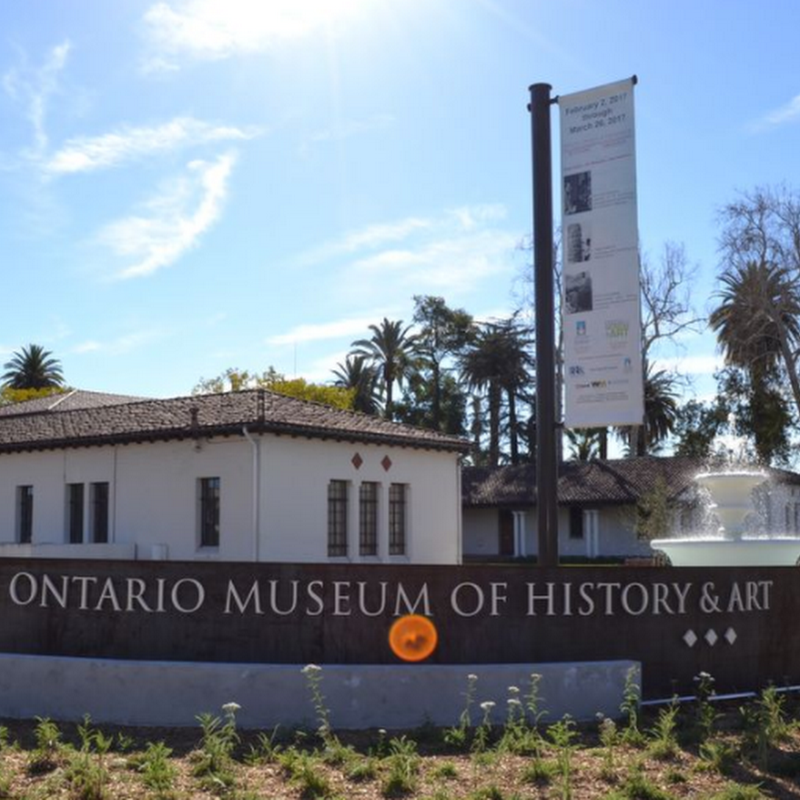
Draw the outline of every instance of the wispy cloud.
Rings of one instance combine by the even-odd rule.
[[[78,344],[72,348],[72,354],[83,355],[94,353],[100,353],[110,355],[121,355],[135,351],[161,338],[160,332],[152,329],[129,333],[108,341],[86,340]]]
[[[391,249],[356,261],[349,267],[350,279],[358,284],[362,281],[368,283],[378,278],[382,281],[392,281],[399,291],[412,290],[417,293],[448,291],[453,292],[474,287],[480,280],[502,273],[508,265],[510,256],[518,240],[518,235],[503,230],[482,230],[476,232],[444,238],[421,244],[413,248]]]
[[[366,251],[373,251],[394,243],[405,241],[416,236],[427,234],[433,236],[447,235],[455,230],[465,232],[493,222],[502,220],[506,214],[505,208],[499,204],[480,204],[452,209],[437,217],[409,217],[392,222],[372,224],[356,231],[352,231],[337,239],[301,254],[296,261],[303,265],[321,263],[343,256],[353,255]]]
[[[410,217],[397,221],[367,226],[300,255],[298,262],[304,266],[346,261],[340,268],[340,276],[349,293],[362,294],[377,283],[383,288],[390,284],[400,292],[446,292],[451,296],[473,288],[477,282],[490,276],[500,274],[510,268],[519,238],[519,232],[510,232],[501,225],[506,215],[504,206],[497,204],[479,204],[451,209],[439,215],[427,217]]]
[[[148,127],[137,127],[125,126],[114,132],[94,137],[80,137],[69,140],[51,157],[44,164],[44,170],[51,174],[63,174],[83,172],[111,167],[154,154],[205,143],[249,139],[259,134],[258,130],[210,124],[193,118],[179,117],[160,125]]]
[[[366,118],[342,121],[329,127],[314,132],[307,137],[300,148],[301,152],[307,152],[311,145],[335,141],[341,141],[349,138],[389,127],[394,123],[395,117],[390,114],[377,114]]]
[[[174,0],[170,2],[158,2],[148,8],[143,17],[151,51],[144,65],[145,72],[157,72],[176,69],[179,57],[209,60],[225,59],[235,54],[260,52],[280,43],[293,41],[307,36],[318,29],[341,23],[363,8],[365,0],[225,0]]]
[[[721,354],[711,354],[709,355],[681,356],[670,358],[657,358],[654,363],[657,369],[677,372],[678,374],[690,376],[710,376],[724,366],[724,360]]]
[[[44,152],[48,145],[48,137],[46,129],[46,121],[48,102],[51,96],[58,91],[58,79],[66,64],[72,46],[68,39],[50,50],[41,66],[32,70],[21,67],[13,68],[4,74],[1,82],[4,90],[12,98],[25,104],[25,114],[32,127],[33,139],[33,146],[31,155],[36,156]]]
[[[266,339],[266,344],[275,346],[291,344],[305,343],[315,341],[325,341],[344,337],[357,338],[365,336],[370,324],[374,324],[381,314],[376,312],[368,317],[352,317],[325,323],[300,325],[283,334],[272,336]]]
[[[237,157],[229,152],[213,162],[195,161],[188,165],[189,175],[164,185],[161,193],[148,202],[145,215],[128,217],[109,224],[98,234],[98,242],[129,263],[116,274],[118,278],[130,278],[148,275],[175,262],[197,243],[200,238],[219,218],[228,193],[228,182]]]
[[[769,112],[755,122],[751,124],[750,128],[754,132],[758,132],[773,128],[781,125],[790,123],[800,119],[800,93],[785,104]]]

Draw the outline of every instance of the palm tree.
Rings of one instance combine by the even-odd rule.
[[[14,353],[11,360],[4,364],[5,373],[2,377],[4,387],[15,389],[44,389],[61,387],[64,381],[60,361],[52,356],[51,352],[36,344],[31,344]]]
[[[645,363],[644,408],[645,415],[644,424],[622,429],[622,436],[627,439],[628,452],[643,457],[659,446],[674,430],[679,415],[678,406],[679,395],[675,387],[675,376],[665,370],[653,371],[651,363]]]
[[[379,411],[378,386],[378,374],[362,355],[348,355],[344,363],[339,362],[333,373],[335,377],[334,385],[342,388],[354,390],[353,409],[371,415],[377,415]]]
[[[601,437],[602,433],[601,429],[591,428],[575,428],[565,430],[566,437],[570,446],[572,456],[575,460],[582,461],[587,461],[594,460],[601,457],[600,453],[601,449]]]
[[[716,332],[718,342],[729,365],[742,368],[749,374],[754,385],[761,384],[778,365],[782,365],[788,377],[797,409],[800,413],[800,387],[795,356],[800,339],[800,286],[786,269],[764,261],[748,261],[732,268],[721,276],[722,289],[718,294],[720,305],[709,317],[709,326]]]
[[[385,317],[380,325],[370,325],[369,329],[372,333],[371,338],[357,340],[352,343],[353,350],[350,355],[363,357],[376,368],[383,388],[384,404],[384,417],[391,420],[393,416],[393,391],[396,383],[400,387],[413,368],[413,360],[416,353],[417,337],[409,333],[412,326],[403,327],[403,320],[391,321]]]
[[[462,376],[471,389],[486,390],[489,418],[489,464],[495,466],[499,463],[500,451],[502,402],[504,393],[507,400],[509,445],[512,464],[519,462],[518,443],[519,431],[516,403],[521,389],[529,380],[528,369],[530,362],[522,332],[516,327],[514,318],[499,323],[487,324],[482,327],[471,345],[464,353],[461,360]]]

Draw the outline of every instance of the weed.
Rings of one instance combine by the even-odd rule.
[[[563,800],[570,800],[572,796],[572,756],[576,747],[574,743],[577,734],[574,728],[574,723],[569,716],[565,715],[563,719],[549,726],[547,733],[556,748],[556,761],[560,778],[560,793]]]
[[[472,745],[473,752],[480,753],[486,750],[490,740],[492,731],[491,716],[496,704],[492,701],[485,701],[480,704],[483,715],[481,722],[475,730]]]
[[[240,740],[236,727],[236,713],[240,707],[237,703],[228,703],[223,706],[224,719],[205,713],[197,716],[202,730],[202,738],[199,751],[196,751],[195,759],[196,763],[192,771],[194,776],[202,779],[202,785],[211,791],[222,793],[227,791],[234,785],[233,764],[232,759],[233,753]]]
[[[134,762],[137,770],[142,776],[143,783],[160,797],[168,794],[173,788],[177,773],[177,768],[169,761],[172,751],[164,742],[149,742],[145,750]]]
[[[679,705],[676,698],[666,707],[661,709],[650,733],[652,740],[648,746],[647,751],[649,755],[657,760],[663,761],[673,759],[679,751],[679,746],[676,734]]]
[[[521,771],[521,780],[526,783],[540,785],[550,784],[558,771],[558,764],[554,761],[547,761],[537,757]]]
[[[79,800],[105,800],[108,796],[106,789],[110,775],[101,760],[92,757],[88,750],[81,750],[73,755],[65,771],[65,779],[70,784],[72,791],[72,796]]]
[[[318,725],[317,732],[325,744],[329,742],[333,736],[330,720],[330,714],[326,704],[325,698],[322,692],[322,668],[314,664],[308,664],[302,670],[303,675],[305,675],[308,687],[311,694],[312,701],[317,717]]]
[[[415,742],[403,736],[389,741],[389,755],[386,760],[388,767],[388,773],[382,785],[382,794],[387,797],[399,796],[412,793],[416,788],[420,760]]]
[[[605,780],[610,783],[616,782],[617,778],[616,757],[616,751],[621,742],[621,737],[617,726],[614,720],[600,714],[598,715],[599,729],[599,738],[603,749],[602,756],[601,777]]]
[[[458,778],[458,771],[456,765],[450,761],[444,761],[435,766],[431,771],[431,776],[436,779],[445,780],[450,780]]]
[[[715,679],[709,673],[702,671],[693,679],[697,685],[696,692],[697,704],[695,722],[700,743],[706,742],[712,737],[716,724],[718,716],[716,711],[712,704],[712,699],[715,695],[714,685]]]
[[[377,767],[375,758],[370,757],[364,758],[356,758],[350,765],[346,775],[347,779],[354,782],[365,782],[375,780],[377,776]]]
[[[634,767],[630,770],[619,788],[611,797],[625,798],[631,800],[673,800],[674,796],[670,793],[661,789],[649,778],[645,775],[641,768]]]
[[[757,786],[743,786],[739,784],[731,784],[719,792],[711,796],[710,800],[762,800],[766,797]]]
[[[277,737],[278,727],[277,725],[270,734],[263,732],[259,732],[256,737],[256,745],[251,744],[249,753],[245,757],[246,763],[250,765],[274,763],[278,754],[282,750],[282,745],[276,741]]]
[[[623,741],[630,745],[639,746],[645,741],[639,728],[639,715],[641,696],[641,690],[639,676],[639,670],[637,666],[633,666],[626,672],[623,694],[623,700],[620,706],[620,710],[625,720],[625,725],[622,735]]]
[[[51,771],[57,767],[61,759],[64,747],[61,739],[62,735],[57,725],[49,718],[36,717],[37,722],[34,732],[36,746],[31,754],[27,770],[32,774],[39,774]]]
[[[505,797],[500,789],[494,785],[490,785],[490,786],[482,788],[470,793],[467,797],[467,800],[505,800]]]
[[[290,781],[299,791],[302,798],[324,798],[331,795],[332,789],[327,777],[319,769],[319,765],[313,757],[304,753],[297,753],[297,757],[291,763]]]
[[[469,731],[471,724],[471,707],[474,702],[478,676],[474,674],[468,674],[467,679],[467,688],[465,694],[465,706],[459,718],[459,722],[457,726],[446,729],[444,733],[444,739],[445,743],[458,748],[465,748],[468,739]]]
[[[701,760],[700,768],[719,773],[724,775],[729,774],[733,767],[738,762],[738,749],[729,743],[724,741],[706,740],[701,743],[699,749],[699,753]]]

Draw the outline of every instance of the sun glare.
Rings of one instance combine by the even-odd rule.
[[[227,0],[223,4],[217,0],[195,0],[179,15],[184,35],[210,49],[226,50],[230,48],[257,50],[270,41],[286,41],[301,38],[319,29],[323,29],[345,23],[370,4],[371,0]]]

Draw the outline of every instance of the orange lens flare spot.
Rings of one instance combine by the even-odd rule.
[[[424,660],[432,654],[438,644],[438,633],[433,623],[426,617],[419,615],[407,615],[398,619],[392,624],[389,634],[389,644],[394,654],[403,660],[415,662]]]

